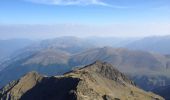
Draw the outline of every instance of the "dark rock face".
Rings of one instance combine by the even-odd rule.
[[[77,78],[67,77],[43,77],[38,75],[38,73],[32,72],[30,73],[29,73],[18,81],[15,82],[15,81],[11,83],[2,89],[0,91],[0,100],[19,100],[17,99],[24,100],[57,100],[55,99],[62,100],[76,100],[76,98],[75,91],[79,81],[81,80]],[[17,92],[18,90],[18,94]],[[31,86],[28,86],[29,85]]]
[[[59,79],[52,77],[48,78],[44,78],[41,82],[42,83],[37,83],[37,85],[31,89],[26,92],[22,97],[21,95],[21,100],[57,100],[55,99],[62,100],[77,100],[75,95],[74,92],[79,81],[79,79],[68,77],[69,78],[59,78]]]

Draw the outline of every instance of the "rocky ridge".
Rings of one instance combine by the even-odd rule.
[[[164,100],[163,98],[155,94],[146,92],[136,87],[134,83],[130,80],[123,74],[116,69],[110,64],[103,62],[97,61],[94,63],[86,66],[82,68],[76,69],[61,76],[55,76],[49,77],[41,75],[36,72],[31,72],[27,74],[19,80],[18,81],[14,81],[9,84],[0,90],[0,99],[3,100],[57,100],[110,100],[160,100]]]

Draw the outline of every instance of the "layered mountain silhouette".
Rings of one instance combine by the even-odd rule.
[[[103,48],[98,48],[90,49],[83,51],[79,53],[74,53],[74,54],[58,49],[51,48],[40,50],[41,51],[32,52],[32,50],[28,52],[27,51],[20,54],[16,56],[5,64],[6,68],[0,72],[0,80],[4,80],[0,82],[0,87],[1,87],[13,80],[19,79],[20,77],[28,72],[32,71],[36,71],[42,74],[53,76],[54,75],[60,75],[68,71],[77,66],[83,66],[92,63],[97,60],[108,62],[116,66],[121,71],[131,76],[131,78],[137,82],[143,88],[147,90],[150,90],[157,86],[162,86],[162,82],[163,80],[166,86],[168,84],[170,79],[165,76],[169,76],[170,65],[170,61],[169,57],[162,55],[159,54],[140,51],[134,51],[126,49],[120,48],[117,49],[109,47],[105,47]],[[143,74],[147,79],[148,77],[147,81],[140,82],[141,78],[143,78]],[[162,79],[162,81],[158,81],[158,78]],[[148,80],[153,79],[153,82]],[[155,77],[157,78],[152,78]],[[164,77],[166,78],[161,78]],[[156,85],[155,83],[156,80]]]
[[[49,76],[54,75],[60,75],[72,69],[71,67],[67,65],[68,60],[69,58],[69,54],[66,52],[60,50],[50,49],[45,49],[47,50],[42,50],[38,52],[30,53],[24,53],[17,56],[13,59],[4,64],[6,64],[6,65],[5,69],[1,71],[0,76],[0,80],[4,80],[2,81],[0,81],[0,87],[1,87],[12,80],[15,80],[19,78],[23,75],[31,71],[36,71],[42,74],[49,75]]]
[[[34,43],[34,44],[27,47],[28,50],[32,49],[36,50],[35,49],[37,50],[50,49],[57,49],[71,53],[76,53],[80,52],[89,48],[95,47],[95,45],[94,44],[87,41],[83,39],[75,37],[69,36],[65,36],[67,37],[60,37],[53,39],[49,39],[40,41],[36,43]]]
[[[34,42],[28,39],[10,39],[8,40],[0,40],[0,61],[1,59],[2,58],[8,56],[12,54],[16,51],[20,49],[28,46]]]
[[[150,51],[159,53],[164,54],[170,54],[170,46],[167,44],[170,43],[170,36],[154,36],[152,37],[147,37],[134,41],[130,43],[126,44],[126,46],[123,46],[130,49],[138,50],[142,50],[152,52]]]
[[[0,80],[4,80],[0,82],[0,87],[4,86],[4,85],[12,80],[15,80],[19,78],[23,75],[30,71],[36,71],[42,74],[49,75],[53,75],[62,74],[72,69],[68,64],[69,59],[71,54],[77,53],[92,47],[92,45],[82,39],[81,39],[74,37],[58,37],[60,38],[51,39],[47,40],[39,41],[29,46],[15,52],[15,54],[11,55],[10,58],[9,58],[2,63],[0,63],[0,69],[3,68],[3,69],[0,74]]]
[[[168,45],[165,44],[164,40],[168,42],[168,37],[153,37],[142,39],[138,39],[134,40],[132,39],[104,38],[88,39],[84,39],[73,37],[57,37],[59,38],[40,41],[37,42],[16,52],[2,63],[0,59],[0,88],[13,80],[17,80],[18,79],[25,74],[31,71],[36,71],[41,74],[51,76],[56,75],[60,75],[72,69],[86,65],[91,63],[97,60],[100,60],[108,62],[114,65],[121,71],[128,75],[139,87],[145,90],[150,91],[158,87],[166,86],[170,84],[170,56],[151,52],[145,52],[148,51],[152,51],[159,52],[159,49],[165,50],[166,48],[168,54]],[[137,46],[142,47],[144,43],[146,45],[150,45],[146,47],[151,49],[146,49],[134,48]],[[111,48],[113,47],[126,47],[130,49],[118,48]],[[134,41],[141,41],[141,45]],[[106,45],[113,46],[111,47],[102,47]],[[22,42],[24,46],[28,43]],[[155,50],[151,50],[154,46]],[[143,49],[145,51],[139,51]],[[104,42],[103,40],[108,40]],[[134,44],[137,43],[136,46]],[[129,50],[134,49],[136,50]],[[165,51],[161,52],[162,53]]]
[[[123,72],[129,75],[131,78],[133,80],[142,88],[149,91],[158,86],[164,86],[170,84],[170,73],[169,75],[170,69],[170,60],[168,56],[162,55],[160,54],[147,52],[135,50],[130,50],[122,48],[117,48],[117,49],[109,47],[105,47],[103,48],[96,48],[89,50],[83,52],[75,55],[74,54],[70,61],[75,66],[76,66],[80,64],[84,65],[89,64],[93,61],[98,60],[100,60],[105,61],[117,66],[118,69]]]
[[[7,40],[0,40],[0,65],[6,60],[7,60],[10,55],[12,55],[17,51],[30,45],[34,42],[33,41],[28,39],[11,39]],[[5,67],[2,66],[0,66],[0,70],[1,70]]]
[[[134,100],[164,100],[163,98],[159,96],[152,93],[146,92],[136,87],[134,83],[130,80],[123,74],[116,69],[110,64],[104,62],[96,61],[95,63],[85,66],[86,67],[76,69],[72,71],[68,72],[61,76],[55,76],[49,77],[41,75],[36,72],[30,72],[20,79],[12,82],[0,90],[0,99],[5,100],[127,100],[125,99]]]

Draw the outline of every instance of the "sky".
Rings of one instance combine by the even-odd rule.
[[[170,0],[0,0],[0,39],[17,38],[51,38],[59,36],[72,36],[85,37],[89,36],[122,37],[139,37],[143,36],[164,35],[170,35]]]

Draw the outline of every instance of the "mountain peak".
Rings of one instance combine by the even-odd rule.
[[[20,79],[21,80],[25,81],[24,80],[24,79],[27,80],[27,79],[31,80],[36,81],[40,78],[43,77],[43,76],[39,74],[39,73],[35,71],[30,71],[32,72],[27,73],[25,76]]]
[[[125,84],[123,85],[128,84],[130,84],[135,86],[134,82],[133,82],[127,78],[124,74],[118,71],[114,65],[113,67],[113,65],[106,62],[103,62],[99,60],[98,60],[93,63],[84,67],[85,68],[81,68],[81,70],[83,70],[88,71],[92,73],[96,73],[99,74],[105,78],[107,78],[115,81],[120,83],[121,84]]]
[[[39,75],[39,73],[35,71],[30,71],[32,72],[28,72],[25,76],[35,76]]]
[[[164,99],[154,94],[148,93],[134,86],[133,82],[129,80],[126,76],[113,67],[112,65],[105,62],[97,61],[92,64],[88,65],[84,67],[65,74],[62,76],[58,76],[48,77],[42,76],[35,72],[31,72],[26,75],[19,80],[9,88],[4,89],[0,90],[0,99],[7,100],[11,98],[10,100],[16,100],[20,99],[29,100],[61,100],[95,100],[93,99],[100,100],[123,100],[127,99],[134,100],[134,99],[141,100],[162,100]]]

